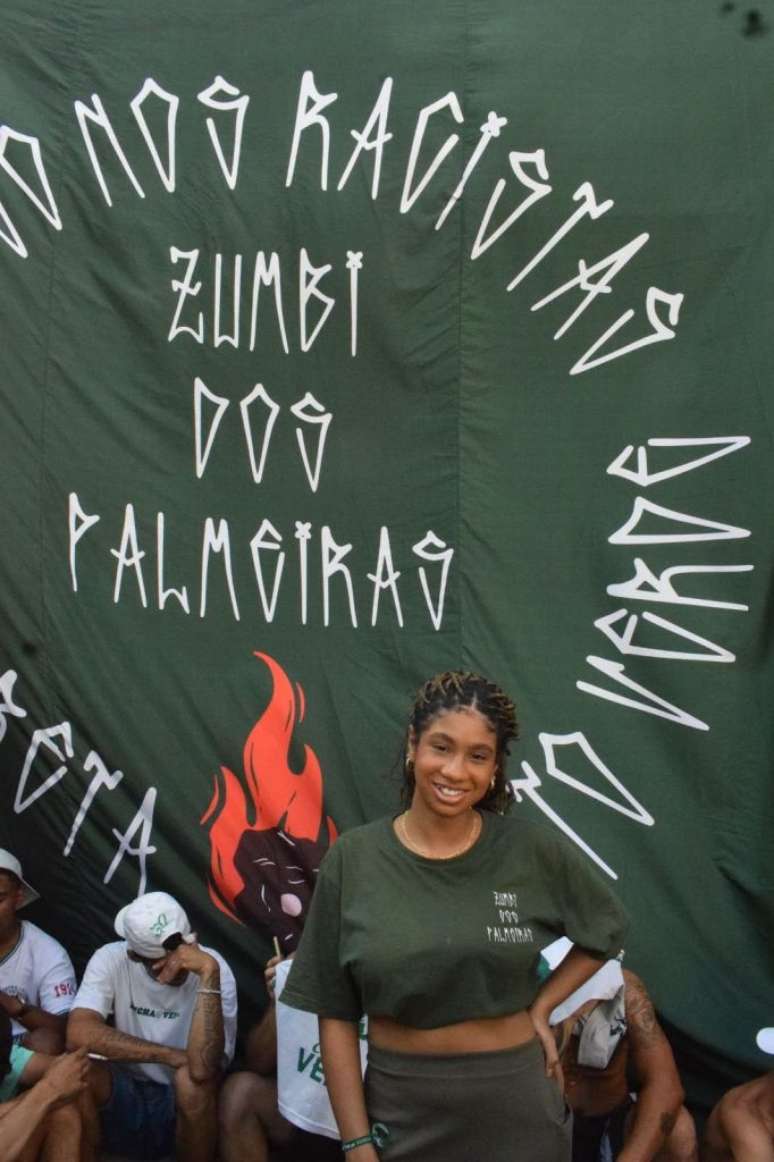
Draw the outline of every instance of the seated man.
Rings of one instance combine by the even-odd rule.
[[[774,1071],[750,1082],[729,1090],[713,1109],[706,1127],[703,1156],[707,1162],[774,1162]]]
[[[604,1158],[616,1158],[621,1162],[698,1162],[696,1136],[692,1118],[682,1104],[684,1093],[669,1043],[657,1021],[653,1006],[641,979],[611,960],[577,992],[582,1004],[573,1010],[573,998],[568,998],[557,1015],[570,1011],[560,1023],[559,1047],[567,1101],[574,1113],[573,1142],[573,1162],[600,1162]],[[634,1079],[637,1098],[633,1104],[629,1094],[629,1073]]]
[[[141,896],[118,912],[114,927],[121,940],[100,947],[89,961],[68,1022],[68,1046],[86,1048],[116,1064],[95,1067],[93,1088],[100,1115],[103,1147],[108,1151],[142,1159],[155,1159],[177,1151],[177,1157],[186,1162],[213,1162],[217,1136],[217,1094],[221,1071],[233,1055],[236,1027],[236,986],[230,967],[216,951],[198,946],[184,910],[174,898],[160,891]],[[112,1013],[113,1026],[106,1023]]]
[[[92,1162],[91,1140],[86,1133],[78,1103],[86,1097],[88,1062],[85,1050],[55,1058],[49,1058],[24,1048],[13,1042],[10,1019],[0,1010],[0,1157],[6,1162],[35,1162],[38,1158],[50,1162]],[[24,1088],[21,1096],[16,1096],[20,1086]]]
[[[23,878],[20,862],[9,852],[0,848],[0,1006],[12,1020],[14,1039],[29,1048],[52,1055],[60,1054],[64,1050],[66,1021],[76,990],[76,978],[69,956],[60,944],[30,921],[18,919],[17,912],[39,896]]]
[[[220,1103],[220,1138],[221,1162],[268,1162],[269,1158],[286,1158],[294,1162],[334,1162],[341,1157],[340,1142],[300,1128],[281,1115],[278,1106],[277,1067],[277,1025],[275,979],[282,957],[276,956],[267,962],[264,974],[270,1002],[261,1020],[249,1031],[245,1051],[245,1061],[248,1071],[234,1073],[224,1082]]]

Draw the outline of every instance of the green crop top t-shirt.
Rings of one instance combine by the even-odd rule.
[[[356,1021],[363,1014],[387,1016],[411,1027],[428,1028],[518,1012],[531,1004],[539,986],[537,971],[540,949],[562,934],[601,960],[619,953],[627,923],[621,904],[587,858],[544,826],[482,811],[483,831],[470,851],[449,860],[432,860],[412,853],[398,841],[389,818],[357,828],[340,837],[323,860],[303,935],[282,998],[284,1003],[328,1017]]]

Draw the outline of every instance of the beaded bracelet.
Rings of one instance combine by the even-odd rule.
[[[360,1146],[367,1144],[372,1144],[374,1141],[373,1134],[370,1132],[363,1136],[343,1142],[342,1141],[341,1147],[342,1151],[346,1153]]]

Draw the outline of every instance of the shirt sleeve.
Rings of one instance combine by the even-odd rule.
[[[97,1012],[106,1019],[113,1011],[115,992],[115,979],[113,969],[113,959],[110,946],[103,946],[93,954],[86,967],[81,985],[72,1003],[72,1008],[86,1008]]]
[[[57,945],[50,964],[38,982],[38,1001],[40,1008],[49,1013],[57,1015],[64,1014],[70,1011],[77,991],[76,977],[70,957],[62,946]]]
[[[362,1017],[362,1005],[349,969],[341,963],[342,885],[344,870],[340,840],[327,853],[321,864],[305,927],[282,996],[283,1004],[325,1017],[356,1022]]]
[[[561,871],[560,883],[563,897],[563,914],[565,934],[578,946],[590,954],[603,960],[615,957],[621,952],[628,927],[628,918],[622,905],[605,879],[591,864],[588,858],[568,843],[557,841]]]

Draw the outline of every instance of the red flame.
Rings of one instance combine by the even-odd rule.
[[[332,820],[323,814],[323,778],[317,756],[308,745],[304,745],[304,764],[300,773],[294,773],[288,766],[288,756],[295,723],[303,719],[305,697],[298,683],[295,692],[288,676],[277,662],[266,654],[255,652],[255,656],[265,662],[272,674],[273,688],[269,704],[248,735],[242,755],[247,793],[231,769],[221,767],[220,785],[216,775],[214,795],[200,822],[204,825],[214,816],[210,829],[210,896],[217,907],[237,923],[243,922],[236,913],[235,901],[245,888],[245,880],[234,862],[237,849],[247,832],[262,832],[275,829],[290,837],[322,842],[327,847],[336,839],[337,830]]]

